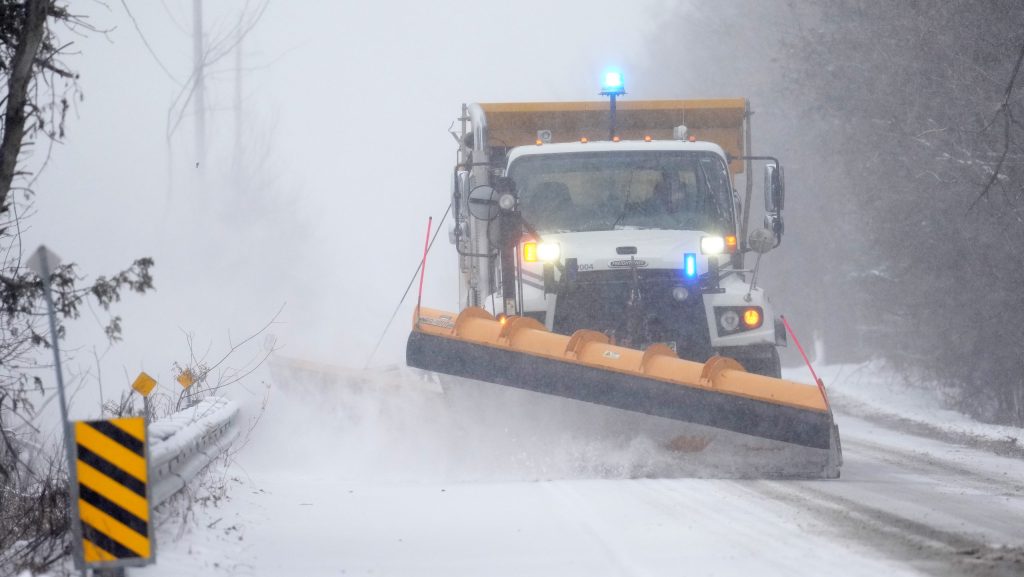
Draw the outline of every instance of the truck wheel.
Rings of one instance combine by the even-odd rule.
[[[781,378],[781,364],[779,354],[777,348],[771,347],[767,357],[738,357],[737,359],[748,372],[774,378]]]

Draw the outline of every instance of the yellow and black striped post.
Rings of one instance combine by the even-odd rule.
[[[155,550],[150,520],[151,512],[148,484],[147,444],[145,419],[139,417],[92,421],[79,421],[75,423],[77,494],[81,541],[81,550],[85,568],[97,568],[144,565],[153,562]]]

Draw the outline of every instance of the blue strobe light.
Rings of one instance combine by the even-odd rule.
[[[621,72],[615,71],[605,71],[601,94],[604,95],[620,95],[625,94],[624,80]]]
[[[688,280],[693,280],[697,278],[697,261],[695,253],[685,253],[684,256],[683,267],[684,277]]]

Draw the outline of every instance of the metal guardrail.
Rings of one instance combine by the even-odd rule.
[[[212,397],[203,400],[192,406],[158,421],[150,423],[148,427],[151,495],[153,505],[160,504],[186,486],[188,482],[225,451],[239,435],[239,429],[236,425],[239,409],[237,403],[223,398]]]

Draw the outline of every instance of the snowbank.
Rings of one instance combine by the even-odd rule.
[[[947,408],[939,391],[920,383],[910,383],[877,363],[865,363],[856,365],[827,365],[815,368],[825,383],[830,399],[838,412],[888,423],[918,433],[975,445],[985,445],[1000,452],[1024,455],[1024,428],[981,423],[964,414]],[[783,369],[783,377],[794,381],[811,383],[812,379],[806,366]]]

